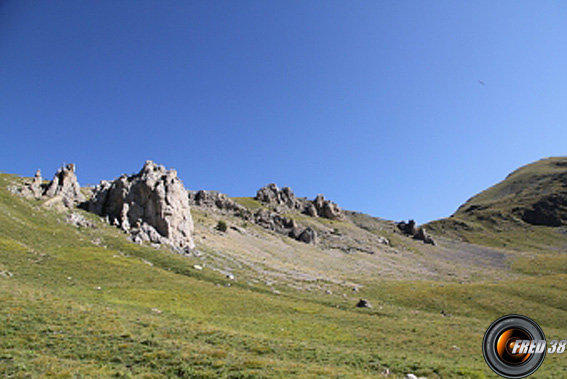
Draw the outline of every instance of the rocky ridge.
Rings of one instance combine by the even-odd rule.
[[[252,211],[234,201],[224,194],[214,191],[188,191],[189,202],[193,206],[212,211],[235,216],[269,230],[285,235],[302,242],[309,243],[317,243],[317,233],[312,228],[301,226],[294,220],[281,214],[285,211],[289,212],[293,209],[300,209],[295,207],[293,202],[294,196],[290,189],[285,192],[291,193],[292,197],[288,197],[283,201],[281,197],[277,200],[278,204],[285,206],[271,210],[262,208]]]
[[[85,201],[85,198],[81,191],[75,172],[75,164],[68,164],[58,169],[53,178],[48,184],[44,184],[40,170],[37,170],[35,175],[32,181],[25,184],[19,191],[22,196],[29,197],[41,198],[42,196],[51,198],[60,197],[66,207],[72,207]]]
[[[297,198],[289,187],[285,187],[280,190],[274,182],[259,189],[255,199],[267,205],[271,206],[276,210],[280,212],[291,211],[296,210],[313,217],[322,217],[333,220],[345,219],[342,211],[338,205],[328,200],[320,193],[314,200],[308,200],[304,198]]]

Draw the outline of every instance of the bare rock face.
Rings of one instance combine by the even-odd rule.
[[[38,168],[32,182],[29,187],[30,190],[32,194],[35,198],[39,198],[42,194],[42,184],[43,180],[41,174],[41,172]]]
[[[22,196],[29,198],[34,198],[39,199],[43,194],[44,189],[42,183],[41,171],[38,169],[32,181],[30,182],[26,182],[23,187],[19,188],[15,187],[13,192]]]
[[[302,208],[304,204],[300,199],[297,199],[292,191],[289,187],[284,187],[281,191],[275,183],[271,183],[261,188],[257,191],[256,200],[260,201],[260,202],[274,206],[282,206],[291,210],[295,209],[298,210]]]
[[[79,184],[75,172],[75,164],[68,164],[57,171],[52,180],[47,186],[43,195],[49,197],[61,196],[66,207],[70,207],[85,201],[85,196],[81,193]]]
[[[318,216],[333,220],[338,220],[343,218],[342,212],[338,205],[328,200],[327,201],[321,193],[316,198],[312,203],[315,209]],[[312,210],[308,211],[312,213]]]
[[[261,188],[257,191],[256,200],[273,207],[278,211],[283,211],[297,210],[312,217],[322,217],[334,220],[339,220],[344,218],[343,213],[338,205],[326,199],[321,194],[311,201],[304,198],[297,198],[289,187],[285,187],[280,190],[275,183],[271,183],[266,186]]]
[[[175,170],[167,170],[162,166],[147,160],[142,170],[138,174],[130,176],[124,175],[112,182],[103,181],[95,188],[89,205],[89,210],[102,216],[107,216],[110,223],[115,225],[130,233],[134,242],[150,241],[156,243],[165,243],[180,251],[188,251],[195,246],[192,238],[193,228],[193,222],[190,211],[189,199],[185,189]]]
[[[32,181],[27,183],[16,192],[25,197],[33,197],[38,199],[43,196],[51,198],[57,197],[61,199],[65,207],[72,207],[85,201],[85,198],[80,189],[75,172],[75,164],[69,164],[58,170],[49,184],[44,185],[40,170],[38,169]]]

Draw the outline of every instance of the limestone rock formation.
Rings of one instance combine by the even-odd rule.
[[[426,231],[424,227],[417,227],[414,220],[409,220],[408,222],[402,221],[397,224],[399,230],[406,235],[410,236],[416,240],[420,240],[427,244],[436,245],[434,240]]]
[[[75,172],[75,164],[69,164],[57,170],[52,180],[46,185],[42,183],[43,181],[40,170],[38,169],[32,181],[27,183],[16,192],[25,197],[30,197],[39,198],[43,196],[53,198],[58,197],[66,207],[72,207],[85,201],[85,198],[81,191]]]
[[[316,198],[312,203],[315,209],[318,216],[333,220],[337,220],[343,218],[342,212],[338,205],[328,200],[326,200],[322,194],[318,194]]]
[[[301,200],[297,199],[292,191],[289,187],[284,187],[281,191],[275,183],[271,183],[266,186],[261,188],[257,191],[256,200],[274,206],[284,206],[291,210],[295,209],[298,210],[302,208],[303,204]]]
[[[44,189],[42,183],[41,171],[38,169],[34,177],[31,182],[26,182],[23,187],[19,188],[15,187],[13,192],[21,195],[25,197],[32,198],[32,197],[37,199],[41,197],[43,194]]]
[[[69,207],[85,201],[85,197],[81,192],[79,183],[75,174],[75,164],[68,164],[57,171],[52,180],[47,186],[44,193],[45,196],[49,197],[62,196],[65,206]]]
[[[272,183],[257,190],[256,200],[271,206],[277,211],[281,212],[297,210],[312,217],[322,217],[334,220],[344,219],[343,213],[338,205],[326,199],[321,194],[311,201],[304,198],[297,198],[289,187],[285,187],[280,190],[276,184]]]
[[[251,212],[249,211],[243,206],[237,203],[224,194],[214,191],[198,190],[200,191],[188,191],[189,204],[192,206],[197,206],[221,212],[222,213],[232,214],[250,221],[252,217]]]
[[[103,216],[107,216],[110,223],[120,227],[125,231],[130,233],[135,242],[150,241],[156,243],[165,243],[180,251],[188,251],[195,247],[192,236],[193,230],[193,222],[190,211],[189,199],[185,189],[175,170],[166,170],[164,166],[158,165],[148,160],[138,174],[130,176],[124,175],[112,182],[102,181],[94,190],[89,206],[90,211]]]

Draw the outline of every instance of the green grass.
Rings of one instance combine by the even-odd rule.
[[[252,197],[232,197],[231,199],[235,201],[237,203],[247,208],[252,211],[264,207],[260,202],[256,200]]]
[[[193,266],[198,260],[172,254],[168,250],[133,244],[117,229],[104,224],[96,215],[83,214],[97,224],[96,229],[74,227],[63,222],[64,215],[41,207],[42,201],[22,199],[5,191],[6,185],[18,178],[0,175],[0,269],[12,272],[12,277],[0,277],[0,374],[9,377],[141,377],[253,378],[278,377],[364,378],[379,377],[387,367],[395,378],[410,373],[431,377],[494,377],[484,362],[480,348],[483,333],[492,321],[503,314],[522,311],[537,320],[550,338],[567,338],[567,326],[564,322],[567,308],[567,263],[561,254],[520,255],[511,263],[522,279],[464,284],[431,281],[388,281],[377,278],[365,283],[360,293],[347,298],[281,288],[281,295],[273,294],[261,285],[248,285],[244,279],[225,287],[228,282],[224,276],[209,269],[195,270]],[[560,355],[548,357],[535,377],[563,376],[563,362]],[[353,306],[361,296],[373,303],[373,309],[358,309]]]
[[[548,227],[528,224],[522,220],[521,216],[523,209],[528,209],[539,200],[553,193],[561,193],[567,191],[567,157],[556,157],[544,159],[520,168],[509,175],[506,179],[471,198],[456,211],[452,217],[430,222],[426,227],[433,233],[463,240],[476,244],[523,251],[563,251],[567,250],[566,227]]]

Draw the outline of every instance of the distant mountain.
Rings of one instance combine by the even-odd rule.
[[[429,223],[426,227],[434,233],[452,237],[457,237],[466,241],[493,246],[512,247],[517,249],[540,250],[563,248],[567,241],[566,235],[567,229],[567,157],[554,157],[541,160],[522,167],[511,173],[502,181],[468,200],[451,217]]]

